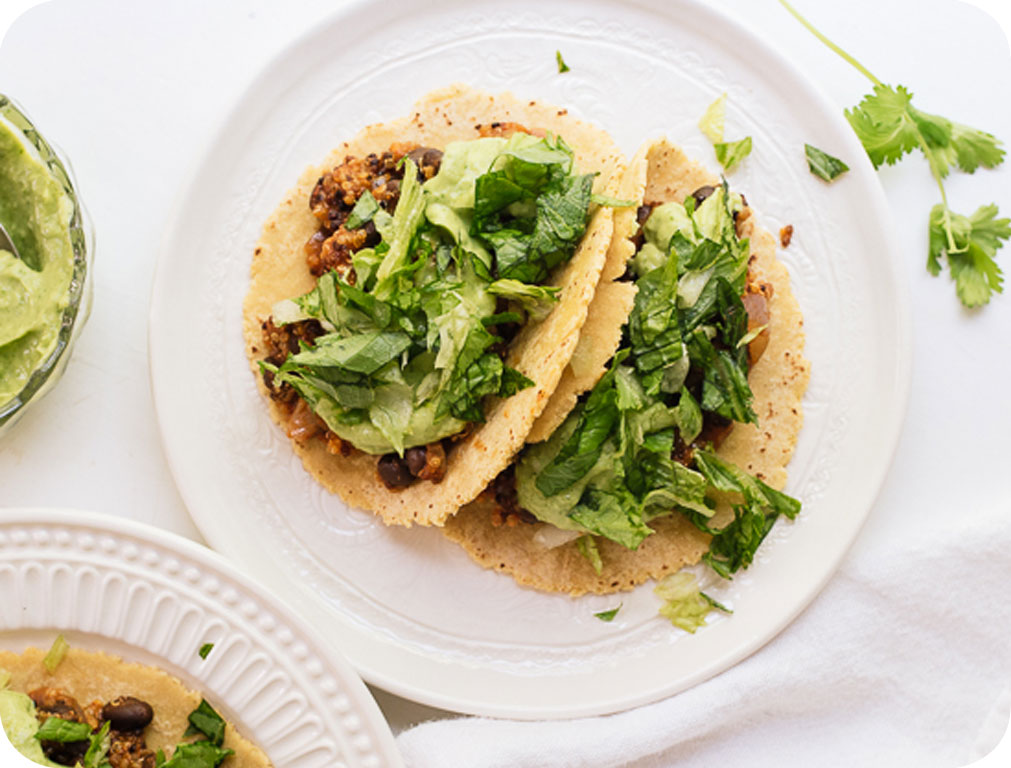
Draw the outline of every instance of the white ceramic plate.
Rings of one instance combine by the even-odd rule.
[[[419,7],[405,1],[355,5],[318,25],[274,60],[237,103],[177,207],[161,249],[152,302],[150,349],[155,400],[171,468],[196,523],[212,545],[249,569],[331,637],[367,680],[410,699],[459,711],[528,718],[573,716],[619,710],[675,693],[726,668],[760,647],[795,617],[831,576],[866,516],[891,458],[905,406],[909,377],[908,298],[897,278],[886,204],[872,168],[841,114],[791,66],[746,30],[700,3],[516,0],[508,4],[449,0]],[[792,223],[794,241],[784,253],[805,318],[813,374],[805,405],[806,422],[790,470],[789,492],[803,499],[804,510],[797,522],[777,524],[750,570],[717,592],[736,611],[689,637],[656,616],[657,603],[648,586],[625,596],[571,599],[518,588],[509,577],[481,570],[434,529],[390,529],[325,493],[308,477],[260,400],[242,348],[241,311],[251,253],[262,223],[303,169],[367,123],[402,115],[428,90],[457,81],[551,101],[608,129],[630,156],[644,139],[666,134],[713,168],[713,151],[696,126],[707,104],[727,91],[727,139],[753,136],[754,152],[732,178],[771,232]],[[807,141],[845,159],[853,170],[830,187],[810,175],[802,152]],[[613,623],[602,623],[593,614],[625,603]],[[557,73],[555,50],[561,51],[572,71]]]
[[[73,646],[113,653],[128,660],[158,666],[206,696],[230,723],[261,747],[277,768],[395,768],[402,766],[392,736],[374,700],[347,661],[300,618],[215,553],[182,537],[120,518],[73,510],[18,509],[0,512],[0,647],[19,652],[30,645],[47,648],[61,631]],[[206,642],[215,646],[204,660],[197,650]]]

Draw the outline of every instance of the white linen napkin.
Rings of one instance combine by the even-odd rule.
[[[863,532],[857,546],[827,587],[795,622],[759,652],[715,678],[661,702],[616,715],[555,722],[520,722],[479,718],[461,718],[425,723],[401,733],[397,740],[408,768],[539,768],[578,768],[742,765],[760,766],[964,766],[992,750],[1008,721],[1008,684],[1011,680],[1011,505],[1003,504],[988,510],[951,510],[949,515],[905,513],[908,525]]]

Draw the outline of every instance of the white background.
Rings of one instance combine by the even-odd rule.
[[[144,3],[82,0],[46,3],[16,18],[0,46],[0,90],[14,97],[71,159],[97,234],[93,311],[61,384],[0,442],[0,506],[66,506],[96,509],[151,523],[199,540],[167,469],[154,417],[147,367],[147,313],[156,245],[162,233],[163,218],[204,145],[237,96],[270,57],[337,4],[326,0]],[[901,537],[921,516],[951,516],[953,530],[971,523],[974,509],[1011,509],[1007,487],[1011,409],[1008,397],[1011,290],[978,313],[960,308],[948,277],[932,278],[924,271],[927,213],[938,197],[925,163],[914,157],[880,172],[902,248],[902,271],[910,284],[914,315],[913,383],[907,419],[892,469],[851,557]],[[843,4],[796,0],[800,10],[883,80],[912,88],[917,106],[1011,139],[1011,62],[1007,38],[993,19],[968,5],[947,0],[854,0]],[[773,0],[722,0],[717,3],[750,24],[797,63],[841,107],[852,105],[868,90],[868,81],[816,41]],[[946,185],[952,209],[966,214],[991,201],[1011,216],[1011,165],[998,170],[951,178]],[[395,730],[435,713],[378,691],[379,700]],[[0,4],[0,26],[27,4]],[[997,259],[1011,275],[1011,249],[1003,250]],[[993,10],[1008,11],[995,0]]]

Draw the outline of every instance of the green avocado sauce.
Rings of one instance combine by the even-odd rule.
[[[40,727],[35,712],[35,703],[25,694],[9,690],[0,690],[0,720],[9,741],[23,756],[43,766],[57,766],[45,757],[39,740],[34,737]]]
[[[56,349],[63,314],[68,302],[74,267],[74,254],[69,232],[69,223],[73,214],[73,203],[33,148],[28,147],[19,131],[0,117],[0,218],[21,256],[20,260],[7,250],[0,250],[0,406],[8,402],[21,391],[32,374]]]

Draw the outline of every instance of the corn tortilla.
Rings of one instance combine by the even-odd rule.
[[[104,703],[121,696],[133,696],[149,703],[154,711],[154,719],[144,732],[147,747],[153,751],[162,749],[168,757],[180,742],[193,740],[182,737],[188,726],[188,715],[200,704],[201,695],[187,688],[180,680],[155,667],[127,662],[113,655],[71,648],[51,675],[42,664],[46,651],[30,647],[21,654],[0,650],[0,668],[10,674],[9,689],[25,693],[44,686],[56,687],[71,695],[84,707],[97,699]],[[224,746],[235,751],[225,764],[229,768],[264,768],[271,765],[266,755],[255,745],[237,733],[229,722],[225,731]]]
[[[359,452],[346,457],[329,454],[323,440],[292,441],[294,450],[315,479],[350,505],[373,511],[388,524],[441,525],[447,517],[477,496],[521,448],[534,421],[544,408],[574,350],[607,254],[613,231],[612,209],[600,207],[592,216],[585,234],[572,259],[552,279],[561,289],[558,304],[543,322],[527,325],[513,341],[506,361],[536,383],[508,399],[494,401],[486,414],[486,421],[450,451],[444,480],[437,484],[421,481],[401,490],[390,490],[377,478],[377,457]],[[361,156],[387,150],[392,143],[408,141],[442,150],[450,141],[478,138],[477,125],[506,120],[560,135],[574,151],[578,172],[598,172],[593,191],[611,194],[624,164],[624,156],[604,130],[575,119],[556,106],[518,99],[509,93],[493,95],[458,85],[431,93],[416,104],[411,116],[368,127],[335,149],[321,166],[308,169],[265,224],[253,257],[249,290],[244,305],[244,333],[247,352],[262,394],[267,395],[256,364],[263,356],[260,326],[278,300],[304,294],[315,284],[305,262],[303,246],[318,225],[307,204],[312,187],[323,172],[341,163],[347,155]],[[271,400],[271,417],[284,428],[288,414]]]
[[[461,545],[482,566],[509,573],[520,584],[547,591],[565,592],[575,596],[587,593],[605,594],[629,589],[697,562],[709,547],[709,538],[679,513],[650,522],[656,532],[646,538],[635,552],[611,541],[598,537],[598,546],[603,562],[603,573],[598,575],[572,542],[548,550],[533,538],[543,524],[491,525],[494,503],[482,498],[449,520],[443,533]],[[759,425],[736,425],[717,453],[778,490],[786,484],[786,471],[803,421],[801,403],[809,378],[809,362],[803,357],[804,335],[802,314],[792,292],[787,268],[776,258],[776,242],[770,234],[756,225],[753,214],[741,223],[741,236],[750,238],[751,268],[759,280],[772,283],[768,347],[748,375]],[[647,170],[643,200],[647,203],[680,202],[700,186],[718,184],[720,180],[667,141],[656,142],[636,158]],[[634,162],[627,173],[637,173]]]

